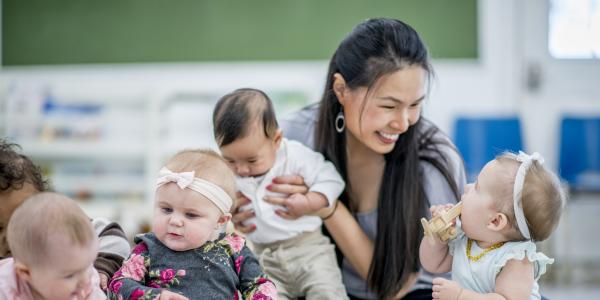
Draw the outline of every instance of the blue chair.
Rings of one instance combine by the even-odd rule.
[[[460,117],[456,119],[454,131],[454,141],[464,159],[468,182],[470,183],[475,181],[479,173],[486,163],[505,151],[517,152],[523,148],[522,134],[520,120],[516,115],[511,117]]]
[[[559,166],[559,172],[561,177],[567,181],[572,191],[591,192],[600,192],[600,117],[591,118],[563,117],[561,124]]]

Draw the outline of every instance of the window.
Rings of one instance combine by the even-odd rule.
[[[600,59],[600,0],[551,0],[549,14],[548,48],[552,57],[562,59]]]

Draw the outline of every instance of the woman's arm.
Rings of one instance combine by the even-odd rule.
[[[330,217],[323,221],[325,226],[335,241],[338,248],[340,249],[344,256],[350,263],[361,277],[366,280],[369,270],[374,250],[374,246],[372,241],[367,236],[343,203],[338,203],[337,207],[331,216],[330,208],[324,208],[329,211]]]
[[[356,220],[342,203],[337,203],[339,204],[324,208],[314,213],[322,217],[329,216],[324,222],[329,232],[335,241],[337,246],[362,278],[366,280],[373,255],[373,243],[364,232]],[[308,189],[304,184],[302,177],[298,176],[281,176],[276,178],[275,184],[271,185],[269,190],[285,194],[292,194],[303,191],[306,193]],[[287,198],[277,197],[265,197],[266,202],[276,205],[285,205]],[[286,218],[286,215],[279,216]]]
[[[361,228],[356,220],[342,203],[337,203],[339,204],[323,208],[314,213],[322,217],[329,216],[324,222],[329,232],[335,241],[337,246],[362,278],[366,280],[373,255],[373,244]],[[286,194],[292,194],[302,192],[306,193],[308,189],[304,184],[303,178],[299,176],[279,176],[274,180],[274,184],[269,187],[270,191]],[[272,204],[284,206],[288,198],[278,197],[265,197],[265,201]],[[278,214],[284,218],[290,218],[286,215]]]
[[[323,208],[314,214],[322,218],[327,229],[335,241],[337,246],[345,257],[363,280],[367,280],[374,249],[373,243],[364,232],[356,220],[343,203],[338,203],[332,207],[327,207]],[[411,287],[416,283],[419,273],[415,272],[410,275],[406,283],[396,296],[398,300],[408,293]],[[278,204],[270,200],[271,203]]]
[[[323,208],[313,214],[325,219],[324,224],[344,256],[349,262],[363,280],[367,280],[368,275],[374,251],[374,244],[367,236],[354,218],[344,204],[338,203],[332,206]],[[281,176],[276,178],[275,184],[268,188],[272,191],[287,194],[291,194],[304,191],[305,193],[309,190],[304,184],[302,178],[298,176]],[[411,274],[407,282],[397,295],[397,298],[401,298],[408,293],[410,288],[415,284],[418,278],[418,272]],[[264,201],[276,205],[284,205],[287,198],[270,197],[266,197]],[[285,218],[285,215],[279,215]]]
[[[355,218],[351,214],[344,204],[338,202],[337,208],[324,208],[319,212],[319,216],[330,216],[324,222],[327,229],[335,241],[337,246],[363,280],[367,280],[374,250],[374,244],[367,236],[359,225]],[[410,275],[406,283],[398,293],[395,298],[399,299],[408,293],[410,289],[416,282],[418,278],[418,271]],[[332,209],[335,211],[331,212]]]

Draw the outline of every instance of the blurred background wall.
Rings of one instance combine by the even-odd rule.
[[[1,10],[0,135],[22,145],[23,151],[43,166],[55,189],[78,199],[91,216],[105,216],[119,221],[130,235],[145,230],[151,210],[154,175],[166,157],[185,147],[214,147],[211,122],[212,105],[222,95],[241,86],[264,89],[273,99],[280,116],[320,99],[329,58],[343,37],[360,21],[374,17],[396,17],[414,26],[428,45],[436,74],[424,113],[454,139],[463,154],[470,176],[475,176],[482,164],[504,149],[542,152],[548,165],[563,177],[571,195],[565,216],[553,238],[541,246],[558,260],[545,279],[549,284],[549,296],[577,295],[580,286],[593,288],[600,284],[600,244],[596,219],[600,206],[600,0],[463,0],[447,1],[425,0],[382,1],[340,0],[175,1],[141,0],[75,1],[3,0]]]

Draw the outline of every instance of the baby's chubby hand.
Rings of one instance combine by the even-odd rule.
[[[159,296],[158,300],[188,300],[188,298],[184,296],[167,290],[163,290]]]
[[[270,204],[282,206],[284,209],[276,209],[275,213],[282,218],[290,220],[294,220],[302,216],[314,214],[321,209],[327,206],[328,204],[327,198],[322,194],[318,192],[308,192],[307,194],[297,193],[293,194],[286,198],[266,197],[263,200]]]
[[[449,210],[453,207],[453,204],[446,204],[442,205],[434,205],[429,208],[432,218],[439,216],[443,214]]]
[[[432,295],[432,299],[447,300],[453,300],[458,299],[462,293],[463,289],[457,282],[449,280],[440,277],[433,280]]]
[[[276,214],[285,219],[294,220],[302,216],[311,212],[309,200],[306,195],[298,193],[293,194],[287,198],[281,199],[282,201],[275,204],[272,199],[264,199],[269,203],[282,206],[285,209],[276,209]]]
[[[309,213],[313,212],[308,198],[306,195],[297,193],[290,196],[286,203],[286,207],[291,215],[299,217]]]
[[[434,218],[443,215],[451,209],[454,205],[455,204],[451,204],[447,203],[449,204],[438,205],[434,205],[430,207],[430,211],[432,218]],[[457,217],[451,220],[451,226],[456,226],[456,221]]]

